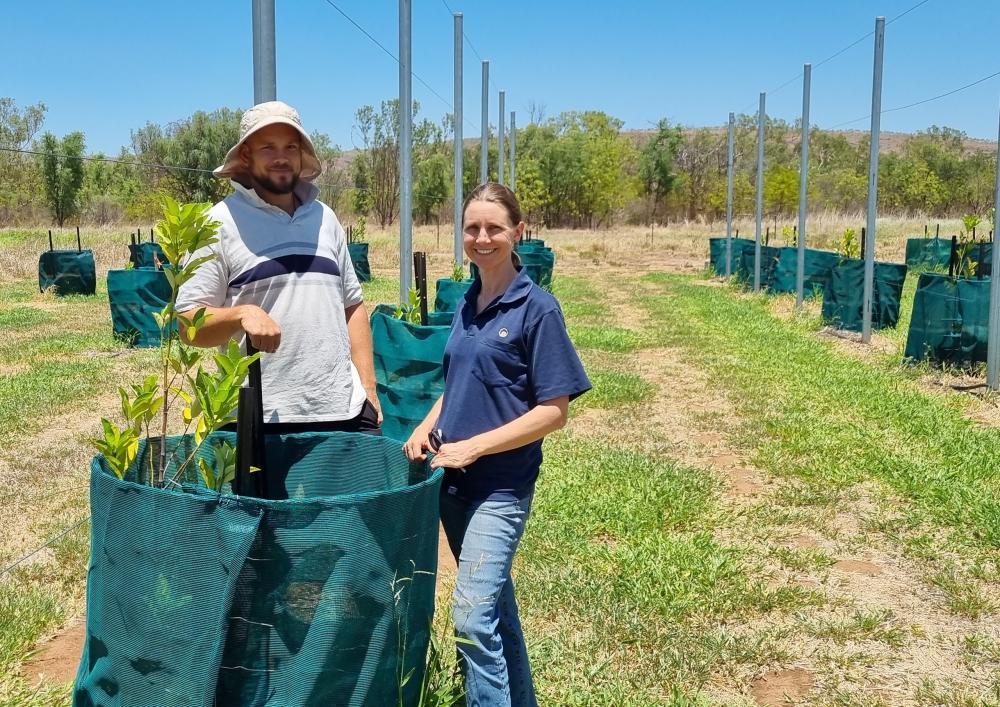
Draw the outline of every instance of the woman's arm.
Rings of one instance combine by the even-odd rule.
[[[493,430],[472,437],[463,441],[443,444],[431,463],[431,467],[463,468],[485,455],[493,454],[518,448],[541,439],[548,434],[563,427],[567,422],[569,397],[564,396],[541,402],[523,415]]]
[[[440,415],[444,396],[442,395],[437,400],[423,420],[415,429],[403,447],[407,457],[411,461],[418,460],[422,461],[426,459],[425,448],[427,448],[428,436]]]

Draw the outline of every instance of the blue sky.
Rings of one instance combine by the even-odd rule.
[[[478,135],[481,69],[476,53],[491,60],[491,121],[496,122],[497,90],[506,90],[508,110],[517,110],[519,125],[527,122],[529,104],[544,105],[548,117],[565,110],[601,109],[623,120],[628,128],[647,128],[662,117],[691,126],[724,124],[729,111],[755,112],[758,92],[768,90],[768,114],[794,121],[801,109],[801,81],[771,92],[801,71],[803,61],[819,62],[872,30],[876,14],[892,18],[917,4],[920,0],[864,0],[736,2],[731,0],[621,0],[611,3],[558,0],[445,0],[452,9],[465,14],[465,88],[466,136]],[[247,108],[253,100],[250,0],[172,0],[168,4],[140,1],[10,0],[2,8],[7,64],[0,91],[22,106],[42,101],[49,107],[45,127],[58,134],[80,129],[86,133],[89,151],[116,152],[145,121],[164,123],[223,106]],[[353,115],[358,106],[397,96],[399,66],[323,0],[276,0],[278,97],[298,107],[308,128],[325,131],[342,148],[356,144]],[[1000,70],[1000,53],[991,39],[1000,27],[1000,4],[994,0],[928,0],[886,28],[883,109],[931,97]],[[812,72],[812,122],[825,128],[868,114],[871,100],[872,41],[870,37]],[[997,138],[1000,76],[946,99],[883,116],[882,130],[913,131],[935,124],[956,127],[975,137]],[[413,70],[448,101],[452,101],[452,20],[444,0],[413,0]],[[332,0],[395,54],[398,46],[397,0]],[[415,80],[413,92],[425,115],[436,120],[452,109]],[[845,127],[867,129],[867,119]]]

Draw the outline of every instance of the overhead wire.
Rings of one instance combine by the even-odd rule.
[[[353,26],[398,64],[400,64],[399,58],[361,25],[331,0],[323,0],[333,8]],[[431,86],[431,85],[415,72],[411,69],[411,76],[420,83],[451,110],[454,115],[455,110],[454,105]],[[470,121],[469,127],[476,128]]]

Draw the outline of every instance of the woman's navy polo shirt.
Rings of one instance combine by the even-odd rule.
[[[565,396],[573,399],[592,387],[568,335],[557,300],[531,281],[521,269],[505,292],[476,316],[476,300],[481,289],[479,278],[471,286],[454,318],[444,357],[445,389],[442,411],[438,420],[445,442],[461,441],[497,428],[521,416],[541,402]],[[481,457],[463,472],[449,470],[444,483],[445,491],[470,500],[496,499],[520,496],[531,489],[537,478],[542,459],[540,440],[519,448]]]

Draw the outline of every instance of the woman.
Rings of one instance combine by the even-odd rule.
[[[453,604],[453,614],[466,681],[468,707],[529,706],[537,705],[511,578],[511,564],[527,519],[542,458],[541,445],[545,435],[565,425],[569,401],[592,387],[568,336],[558,301],[529,280],[512,248],[526,228],[515,194],[501,184],[487,183],[476,188],[466,200],[463,213],[464,251],[479,270],[479,276],[459,303],[445,351],[445,391],[403,447],[409,459],[424,459],[427,449],[435,453],[430,465],[447,469],[441,493],[441,519],[451,550],[459,565]]]

